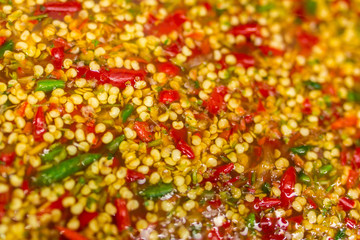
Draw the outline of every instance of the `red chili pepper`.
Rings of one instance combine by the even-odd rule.
[[[261,51],[264,55],[271,56],[282,56],[284,53],[284,51],[268,46],[261,46],[259,47]]]
[[[64,47],[55,47],[51,49],[52,62],[55,68],[57,69],[61,69],[62,67],[63,62],[65,57],[64,51]]]
[[[70,229],[58,226],[56,226],[56,228],[60,233],[62,235],[68,239],[71,240],[88,240],[87,238],[77,232]]]
[[[257,113],[263,112],[267,111],[266,110],[261,100],[259,100],[257,108]]]
[[[72,13],[79,12],[82,8],[81,4],[79,2],[73,1],[70,1],[66,2],[48,2],[43,5],[45,9],[44,11],[48,13]]]
[[[64,208],[62,204],[62,200],[70,194],[67,192],[61,196],[55,201],[50,203],[51,204],[46,207],[46,208],[41,210],[37,212],[37,215],[41,215],[46,213],[50,213],[52,210],[56,209],[63,210]]]
[[[298,215],[300,216],[295,216],[288,218],[288,221],[293,222],[294,222],[300,225],[302,222],[304,218],[302,215]]]
[[[355,170],[351,169],[349,170],[349,174],[346,185],[347,189],[350,189],[354,187],[355,186],[356,186],[357,181],[359,177],[359,173]]]
[[[276,91],[275,87],[269,85],[263,82],[258,82],[256,85],[258,88],[259,93],[265,98],[267,98],[269,96],[274,96],[276,95]]]
[[[157,36],[166,35],[172,32],[173,31],[179,31],[183,23],[187,21],[187,19],[185,15],[185,11],[181,10],[177,10],[172,14],[168,16],[159,24],[152,29],[153,34],[155,33]]]
[[[164,62],[162,63],[157,63],[157,68],[158,72],[162,72],[165,73],[171,77],[173,77],[180,74],[180,68],[172,63],[170,62]]]
[[[112,162],[111,168],[114,168],[120,166],[120,160],[116,157],[113,158],[113,164]]]
[[[303,103],[302,106],[303,104],[302,113],[303,113],[307,115],[308,115],[312,114],[312,110],[311,108],[312,106],[310,100],[307,98],[306,98]]]
[[[253,22],[255,23],[249,23],[241,25],[236,26],[229,30],[228,33],[235,35],[235,36],[242,35],[248,38],[249,37],[252,35],[261,36],[260,31],[260,27],[257,23]]]
[[[2,36],[0,38],[0,46],[2,46],[6,41],[6,37]]]
[[[172,138],[174,139],[175,143],[179,142],[181,139],[185,141],[187,141],[187,130],[185,127],[181,129],[180,130],[172,128],[169,133]]]
[[[340,154],[340,159],[341,165],[345,166],[346,165],[347,165],[348,156],[346,155],[348,155],[348,151],[346,149],[342,149],[341,153]]]
[[[173,43],[168,46],[164,47],[164,51],[165,55],[172,58],[173,57],[174,57],[182,51],[182,47],[184,44],[179,40]]]
[[[262,199],[256,198],[253,203],[254,203],[253,208],[256,210],[262,210],[267,209],[278,206],[281,204],[281,200],[279,199],[267,197],[265,197]]]
[[[259,224],[264,234],[274,234],[275,231],[282,229],[282,230],[286,230],[287,229],[289,224],[287,220],[281,217],[280,218],[268,217],[264,217],[260,220]]]
[[[355,116],[347,116],[349,117],[345,117],[337,119],[336,121],[331,124],[331,128],[334,130],[342,129],[348,127],[353,127],[357,125],[357,117]]]
[[[209,201],[209,205],[214,209],[218,209],[221,205],[222,203],[220,199],[214,199]]]
[[[196,158],[195,157],[194,153],[192,149],[185,141],[181,139],[176,145],[176,148],[181,151],[181,153],[185,155],[189,158],[192,159]]]
[[[9,201],[11,198],[11,191],[6,191],[8,192],[2,193],[0,195],[0,221],[4,215],[5,217],[6,210],[7,210],[6,206],[9,202]]]
[[[352,229],[353,229],[357,228],[357,224],[356,220],[352,219],[350,219],[346,217],[344,220],[347,228]]]
[[[145,179],[145,175],[136,171],[128,169],[127,170],[126,181],[129,182],[133,182],[137,180],[144,179]]]
[[[219,137],[220,137],[226,140],[229,140],[229,138],[232,133],[232,129],[227,129],[229,130],[224,130],[224,131],[220,133]]]
[[[11,166],[16,157],[16,153],[14,152],[8,153],[4,153],[4,152],[0,154],[0,162],[4,163],[7,166]]]
[[[310,207],[308,208],[313,209],[317,209],[318,207],[314,200],[313,200],[310,198],[307,199],[307,200],[310,205]]]
[[[152,141],[153,137],[152,133],[150,132],[148,123],[146,122],[135,121],[134,125],[134,129],[139,137],[143,142],[148,142]]]
[[[280,188],[281,192],[281,202],[284,207],[289,207],[293,201],[296,195],[294,189],[296,181],[296,171],[294,167],[289,167],[285,172],[281,180]]]
[[[29,102],[25,101],[16,109],[16,113],[20,116],[23,117],[25,115],[25,111],[28,104],[28,103]]]
[[[230,163],[223,165],[216,168],[215,172],[213,174],[214,177],[219,177],[221,173],[226,174],[230,173],[234,168],[234,163]]]
[[[248,68],[253,66],[255,65],[255,61],[254,57],[251,56],[243,53],[232,53],[235,57],[237,61],[237,64],[239,64],[243,66],[244,68]]]
[[[360,147],[356,147],[356,148],[353,155],[352,161],[352,165],[354,169],[356,169],[360,168]]]
[[[78,228],[82,229],[86,227],[92,219],[96,218],[97,217],[99,213],[97,212],[91,212],[83,211],[78,217],[79,223],[80,221],[80,227]]]
[[[116,198],[118,199],[115,199],[115,204],[117,211],[117,212],[115,216],[118,229],[120,232],[126,229],[131,226],[130,216],[126,206],[126,200],[120,198]]]
[[[61,48],[59,47],[66,48],[70,48],[70,44],[64,39],[59,37],[57,39],[56,37],[53,41],[55,48]]]
[[[209,101],[204,102],[204,104],[209,112],[214,115],[218,114],[220,111],[225,109],[226,105],[224,99],[224,98],[228,91],[227,87],[223,86],[217,86],[219,87],[215,87],[208,100]]]
[[[28,180],[23,180],[23,182],[21,188],[26,196],[27,192],[28,194],[30,190],[30,185]]]
[[[162,90],[159,94],[159,101],[166,104],[171,103],[175,101],[179,101],[180,100],[180,96],[178,91],[174,90]]]
[[[43,142],[43,136],[46,131],[46,124],[45,115],[42,106],[38,107],[38,108],[33,121],[33,134],[35,141]]]
[[[240,180],[240,176],[235,176],[237,177],[234,177],[228,181],[224,183],[224,187],[225,186],[231,185],[239,180]]]
[[[307,51],[311,50],[313,46],[317,44],[319,40],[316,36],[306,32],[302,31],[297,34],[297,39],[302,49]]]
[[[207,236],[209,240],[221,240],[223,239],[223,235],[222,237],[217,227],[214,227],[208,234],[208,236]]]
[[[350,199],[347,197],[342,197],[339,199],[338,206],[340,206],[344,211],[348,211],[354,208],[355,204],[355,201],[351,199]]]

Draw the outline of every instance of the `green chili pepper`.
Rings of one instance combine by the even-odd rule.
[[[290,151],[296,154],[300,155],[304,155],[313,147],[308,145],[302,145],[304,146],[299,146],[291,148]]]
[[[347,97],[348,100],[352,102],[360,102],[360,92],[353,91],[349,91]]]
[[[148,147],[154,147],[162,144],[162,139],[158,139],[153,141],[152,141],[147,144]]]
[[[60,80],[44,79],[46,80],[41,80],[37,82],[37,86],[35,90],[36,91],[50,92],[58,88],[65,88],[65,82],[61,80]]]
[[[321,167],[320,167],[319,171],[320,175],[325,175],[329,173],[333,168],[334,167],[330,164],[326,165],[325,165]]]
[[[125,135],[122,135],[116,138],[112,141],[106,145],[106,147],[109,151],[111,153],[116,153],[114,152],[118,151],[119,147],[121,143],[121,142],[125,140]]]
[[[48,17],[48,14],[40,14],[42,15],[31,16],[27,19],[31,20],[38,20]]]
[[[159,198],[167,194],[171,193],[174,189],[173,184],[159,183],[158,184],[149,186],[143,190],[139,192],[140,195],[147,198]]]
[[[35,183],[38,185],[49,185],[55,182],[61,181],[65,178],[74,174],[79,171],[84,169],[92,163],[99,159],[101,156],[101,154],[96,154],[86,153],[88,154],[83,154],[73,158],[63,161],[56,165],[48,169],[41,171],[35,179]]]
[[[251,229],[253,229],[255,226],[255,215],[254,213],[250,213],[247,218],[247,226]]]
[[[122,121],[123,123],[127,121],[127,120],[131,115],[134,110],[134,106],[131,104],[127,104],[123,110],[121,114]]]
[[[42,161],[47,162],[53,161],[53,160],[57,161],[61,161],[65,159],[67,157],[67,153],[64,145],[58,144],[53,144],[49,149],[44,151],[44,153],[40,156],[42,160]]]
[[[344,239],[346,235],[345,233],[346,229],[344,228],[341,229],[340,228],[335,236],[334,240],[339,240]]]
[[[14,46],[14,42],[11,40],[10,40],[6,42],[0,47],[0,58],[2,58],[3,57],[6,50],[12,51],[10,50],[12,50]]]
[[[317,2],[313,0],[307,0],[305,3],[305,8],[306,12],[310,15],[315,15],[317,10]]]
[[[299,177],[300,181],[301,181],[306,184],[308,185],[308,183],[309,185],[311,180],[309,176],[302,172],[299,174]]]
[[[262,186],[262,189],[264,193],[269,194],[270,194],[271,190],[271,187],[269,183],[265,182]]]

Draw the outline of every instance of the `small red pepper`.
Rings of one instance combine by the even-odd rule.
[[[180,30],[183,23],[187,21],[187,19],[185,15],[185,11],[181,10],[177,10],[172,14],[166,17],[161,23],[154,27],[153,27],[152,31],[153,35],[154,33],[158,36],[165,35],[171,33],[172,31],[176,31]]]
[[[227,87],[223,86],[217,86],[219,87],[215,87],[209,98],[204,104],[209,112],[214,115],[218,114],[220,111],[225,109],[226,105],[224,98],[228,91]]]
[[[86,227],[92,219],[96,218],[97,217],[99,213],[97,212],[91,212],[83,211],[78,217],[79,223],[80,221],[80,227],[78,228],[82,229]]]
[[[350,116],[346,117],[340,118],[335,121],[331,124],[331,128],[334,130],[342,129],[348,127],[352,127],[356,126],[357,122],[357,117],[355,116]]]
[[[178,91],[174,90],[162,90],[159,94],[159,101],[166,104],[181,100],[180,99],[180,96]]]
[[[187,132],[186,128],[183,128],[179,130],[172,128],[170,131],[170,135],[174,140],[176,148],[181,151],[181,153],[187,156],[188,158],[193,159],[195,158],[195,155],[192,149],[188,143],[187,142]]]
[[[14,152],[8,153],[4,153],[4,152],[0,154],[0,162],[4,163],[7,166],[11,166],[16,157],[16,153]]]
[[[62,235],[68,239],[71,240],[88,240],[87,238],[77,232],[70,229],[58,226],[56,226],[56,228],[60,233]]]
[[[310,198],[307,199],[307,200],[310,206],[308,207],[311,209],[317,209],[318,207],[314,200]]]
[[[343,149],[342,150],[340,154],[340,159],[341,165],[345,166],[346,165],[347,165],[348,156],[346,155],[348,155],[348,151],[345,149],[347,148]]]
[[[300,225],[302,222],[304,218],[302,215],[298,215],[300,216],[295,216],[288,218],[288,221],[293,222],[294,222]]]
[[[220,240],[224,239],[222,235],[220,233],[217,227],[214,227],[208,234],[208,236],[207,236],[209,240]]]
[[[296,195],[295,191],[296,175],[296,171],[294,167],[289,167],[285,172],[281,180],[280,186],[281,194],[281,200],[283,207],[290,207]]]
[[[221,205],[222,203],[220,199],[214,199],[209,201],[209,205],[214,209],[218,209]]]
[[[213,174],[214,177],[219,177],[221,173],[226,174],[230,173],[234,168],[234,163],[230,163],[223,165],[216,168],[215,172]]]
[[[59,37],[57,39],[56,37],[53,41],[55,48],[61,48],[59,47],[66,48],[70,48],[71,45],[64,39]]]
[[[260,27],[257,23],[253,22],[254,23],[249,23],[241,25],[236,26],[229,30],[228,33],[235,35],[235,36],[242,35],[248,38],[249,37],[252,35],[261,36],[260,31]]]
[[[46,124],[45,115],[42,106],[38,107],[38,108],[33,121],[33,134],[35,141],[43,142],[43,136],[46,131]]]
[[[48,2],[43,5],[45,9],[44,11],[47,13],[72,13],[79,12],[82,8],[81,4],[79,2],[73,1],[70,1],[66,2]]]
[[[139,137],[143,142],[148,142],[152,141],[153,137],[152,133],[150,132],[148,123],[146,122],[135,121],[134,125],[134,129]]]
[[[307,51],[311,50],[313,46],[317,44],[319,40],[316,36],[306,32],[302,31],[297,34],[297,39],[301,48],[306,51]]]
[[[129,182],[133,182],[137,180],[144,179],[145,179],[145,175],[136,171],[128,169],[127,170],[126,181]]]
[[[255,65],[255,61],[254,57],[251,56],[243,53],[232,53],[235,57],[237,61],[237,65],[241,65],[245,68],[247,68],[251,67]]]
[[[115,216],[118,229],[120,232],[126,229],[131,226],[130,216],[126,206],[126,200],[119,198],[118,197],[115,201],[115,205],[117,210],[117,212]]]
[[[261,46],[259,47],[262,53],[267,56],[282,56],[284,53],[284,51],[268,46]]]
[[[258,82],[256,85],[258,88],[259,93],[265,98],[267,98],[269,96],[274,96],[276,95],[276,91],[275,87],[269,85],[263,82]]]
[[[181,153],[185,155],[189,158],[192,159],[196,158],[195,157],[194,153],[192,149],[185,141],[181,139],[176,145],[176,148],[181,151]]]
[[[259,100],[257,108],[257,113],[264,112],[266,112],[266,110],[261,100]]]
[[[350,199],[347,197],[342,197],[339,199],[338,206],[340,206],[344,211],[348,211],[354,208],[355,204],[355,201],[351,199]]]
[[[347,189],[350,189],[354,187],[355,186],[356,186],[357,181],[359,177],[359,173],[355,170],[351,169],[350,168],[349,173],[346,185]]]
[[[357,227],[357,222],[353,219],[351,219],[346,217],[344,220],[347,228],[352,229],[358,228]]]
[[[0,38],[0,46],[2,46],[6,41],[6,37],[2,36]]]
[[[354,169],[356,169],[360,168],[360,147],[356,147],[356,148],[353,155],[352,161],[352,165]]]
[[[61,69],[62,67],[63,62],[65,57],[64,51],[64,47],[55,47],[51,49],[52,62],[55,68],[57,69]]]
[[[165,73],[171,77],[173,77],[180,74],[180,68],[172,63],[170,62],[164,62],[162,63],[157,63],[157,68],[158,72],[162,72]]]
[[[61,196],[55,201],[50,203],[45,209],[40,209],[42,210],[38,211],[37,215],[41,215],[46,213],[50,213],[52,210],[56,209],[63,210],[64,208],[62,204],[62,200],[69,195],[67,191],[66,193]]]
[[[307,115],[308,115],[312,114],[312,110],[311,108],[312,106],[310,100],[307,98],[306,98],[303,103],[302,106],[303,104],[302,113],[303,113]]]
[[[280,218],[270,217],[264,217],[260,220],[259,224],[264,234],[274,234],[276,230],[280,229],[285,230],[287,229],[289,224],[287,220],[281,217]]]
[[[265,197],[262,199],[256,198],[253,203],[255,204],[253,206],[254,210],[263,210],[278,206],[281,204],[281,200],[279,199],[267,197]]]

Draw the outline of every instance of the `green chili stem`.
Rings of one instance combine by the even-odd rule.
[[[35,91],[39,91],[48,92],[52,91],[58,88],[65,88],[65,82],[61,80],[60,80],[44,79],[46,80],[41,80],[37,82],[37,86],[35,90]]]

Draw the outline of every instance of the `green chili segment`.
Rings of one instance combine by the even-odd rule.
[[[43,161],[47,162],[54,161],[54,160],[58,162],[63,160],[67,157],[67,153],[64,145],[60,144],[53,144],[49,149],[44,151],[44,153],[40,156],[42,160]]]
[[[308,145],[304,145],[302,146],[294,147],[290,149],[290,151],[296,154],[300,155],[304,155],[313,147]]]
[[[344,228],[340,229],[339,229],[335,236],[334,240],[340,240],[345,238],[346,236],[346,232],[345,234],[346,229]]]
[[[37,82],[37,87],[35,88],[35,92],[36,91],[50,92],[58,88],[65,88],[65,83],[63,80],[59,80],[45,79],[46,80],[41,80]]]
[[[106,145],[107,150],[108,149],[110,153],[116,153],[114,152],[118,151],[119,147],[122,141],[123,142],[125,139],[125,135],[122,135],[116,138],[112,141]]]
[[[305,84],[309,89],[314,90],[320,90],[322,89],[322,85],[316,82],[310,81],[306,81]]]
[[[162,144],[162,139],[159,139],[152,141],[147,144],[148,147],[153,147],[158,146]]]
[[[308,185],[309,183],[310,185],[311,180],[309,176],[302,172],[301,172],[298,177],[299,177],[299,180],[304,183]]]
[[[254,213],[250,213],[247,218],[246,221],[247,219],[247,226],[251,229],[253,229],[255,226],[255,215]]]
[[[42,171],[38,174],[35,180],[35,184],[40,186],[47,185],[60,181],[67,177],[72,175],[79,171],[83,170],[92,163],[99,159],[101,156],[101,154],[94,154],[89,153],[80,155],[70,159],[63,161],[56,165],[52,167]]]
[[[134,106],[131,104],[127,104],[123,110],[121,114],[122,121],[123,123],[126,122],[129,117],[130,117],[134,110]]]
[[[319,171],[320,175],[324,175],[328,174],[332,169],[333,171],[333,166],[330,164],[326,165],[325,165],[321,167],[320,167]]]
[[[149,199],[155,198],[159,198],[165,195],[170,193],[174,190],[174,186],[171,184],[161,183],[159,183],[155,185],[152,185],[139,192],[140,195],[146,198],[151,198]]]
[[[1,59],[4,55],[5,51],[9,50],[10,51],[12,50],[14,46],[14,42],[11,40],[10,40],[6,42],[0,47],[0,57]]]

